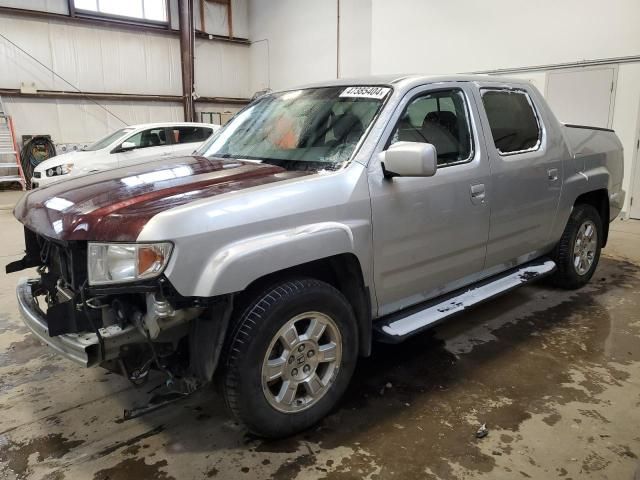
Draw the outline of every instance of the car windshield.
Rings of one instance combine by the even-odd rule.
[[[94,151],[102,149],[108,146],[113,142],[119,138],[135,130],[134,128],[124,128],[112,133],[91,145],[83,149],[85,151]]]
[[[304,89],[268,95],[260,98],[236,115],[230,122],[199,149],[197,153],[207,157],[246,159],[279,165],[291,170],[335,170],[350,159],[358,143],[377,114],[391,88],[376,86],[345,87],[341,86]]]

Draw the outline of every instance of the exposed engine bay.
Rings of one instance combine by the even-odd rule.
[[[25,228],[26,256],[22,259],[7,265],[7,273],[35,267],[39,277],[29,281],[30,295],[37,310],[46,323],[47,336],[81,339],[86,356],[86,366],[98,365],[125,376],[136,386],[144,385],[153,369],[165,376],[165,389],[172,397],[190,394],[201,384],[212,379],[229,316],[230,302],[228,298],[208,299],[180,296],[164,276],[148,280],[123,284],[90,286],[87,275],[87,242],[50,240]],[[153,409],[160,405],[156,400]],[[128,416],[134,417],[130,410]]]

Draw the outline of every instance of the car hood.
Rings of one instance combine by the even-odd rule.
[[[29,229],[49,238],[60,240],[135,241],[143,227],[152,217],[165,210],[204,198],[312,174],[313,171],[290,171],[278,166],[245,161],[212,159],[196,156],[187,156],[106,171],[75,178],[30,192],[23,197],[14,210],[15,217]]]
[[[61,154],[43,161],[35,167],[35,171],[43,172],[50,168],[56,167],[66,163],[74,163],[80,161],[88,160],[94,157],[101,152],[97,151],[74,151]]]

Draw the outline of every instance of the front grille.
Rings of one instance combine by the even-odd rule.
[[[33,173],[33,177],[36,178],[41,178],[41,172],[36,171],[34,172]]]

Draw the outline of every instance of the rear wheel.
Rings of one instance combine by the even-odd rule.
[[[557,270],[551,278],[553,284],[561,288],[574,289],[582,287],[590,280],[594,273],[600,257],[602,233],[602,220],[594,207],[587,204],[579,204],[574,207],[562,237],[552,254],[557,266]]]
[[[228,405],[236,417],[248,426],[253,433],[267,437],[281,437],[304,430],[325,416],[337,402],[346,389],[356,364],[358,347],[354,315],[351,306],[340,292],[326,283],[311,279],[302,279],[285,282],[270,288],[256,297],[240,316],[226,350],[223,390]]]

